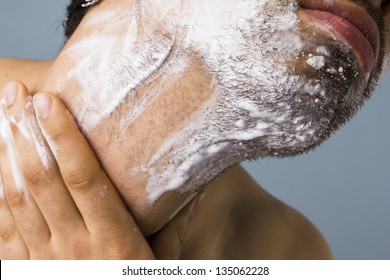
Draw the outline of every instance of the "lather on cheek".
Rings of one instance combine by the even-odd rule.
[[[77,62],[67,73],[67,80],[76,82],[80,87],[80,96],[63,95],[84,132],[92,132],[108,118],[119,116],[112,128],[116,135],[104,140],[114,146],[112,141],[125,142],[121,133],[150,113],[149,109],[189,68],[192,62],[190,58],[196,56],[212,78],[212,95],[168,135],[160,139],[160,146],[145,159],[136,158],[132,161],[120,162],[117,166],[126,165],[126,170],[118,171],[111,177],[122,192],[127,194],[133,192],[130,185],[124,183],[131,175],[132,181],[145,182],[147,196],[146,200],[151,205],[167,191],[177,191],[183,193],[196,191],[227,167],[242,160],[265,156],[284,156],[297,154],[312,148],[320,143],[353,113],[366,96],[359,89],[364,87],[368,77],[359,76],[351,51],[340,43],[305,31],[300,25],[296,12],[296,0],[271,0],[179,1],[146,0],[135,2],[129,11],[122,9],[98,12],[82,23],[93,30],[88,36],[65,50],[65,58]],[[66,84],[58,84],[59,92],[67,92]],[[140,87],[148,85],[150,90],[141,92]],[[152,123],[166,125],[157,118]],[[350,75],[355,82],[345,82]],[[349,112],[339,116],[334,112]],[[131,156],[121,155],[122,160]]]

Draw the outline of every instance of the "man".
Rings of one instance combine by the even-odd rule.
[[[302,1],[299,7],[291,1],[229,1],[210,3],[164,3],[157,1],[103,1],[88,13],[55,62],[33,63],[4,61],[15,69],[6,75],[26,82],[31,92],[46,89],[57,92],[65,102],[93,147],[106,172],[122,196],[146,236],[158,231],[151,244],[158,244],[160,237],[172,235],[168,221],[193,195],[221,171],[243,159],[269,155],[283,156],[299,153],[318,145],[335,129],[353,114],[370,93],[383,65],[384,50],[378,51],[384,41],[379,0],[357,5],[349,1],[322,2]],[[196,197],[194,201],[203,203],[194,220],[187,226],[180,257],[195,258],[259,258],[317,258],[330,256],[319,234],[297,214],[269,197],[251,181],[237,166],[225,172],[220,179],[205,188],[205,195]],[[50,154],[42,153],[38,155],[43,166],[51,164]],[[20,133],[20,124],[16,119],[10,127]],[[212,224],[207,235],[202,234],[207,223]],[[357,15],[365,20],[356,22]],[[55,145],[50,145],[55,155]]]

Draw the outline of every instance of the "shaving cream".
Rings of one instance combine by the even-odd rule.
[[[150,84],[150,91],[137,98],[117,123],[119,130],[123,130],[137,120],[153,102],[189,68],[192,54],[199,56],[213,80],[213,95],[175,131],[165,141],[149,160],[132,167],[132,176],[148,175],[147,185],[148,201],[151,205],[166,191],[195,192],[227,167],[243,160],[266,156],[284,156],[298,154],[315,147],[355,112],[365,99],[368,76],[359,77],[359,68],[350,49],[339,42],[329,41],[304,32],[296,15],[297,3],[292,0],[228,0],[220,1],[144,0],[135,2],[131,8],[106,11],[98,11],[84,22],[84,27],[92,29],[89,35],[65,50],[66,55],[77,62],[67,73],[66,82],[73,81],[81,87],[81,93],[72,97],[70,109],[81,127],[87,134],[91,132],[131,97],[136,96],[138,87]],[[61,93],[65,85],[63,81],[58,81],[57,88]],[[346,77],[354,77],[356,83],[351,84]],[[156,78],[160,78],[158,86],[152,86]],[[339,117],[334,111],[344,112]]]
[[[4,141],[5,148],[8,161],[11,170],[15,188],[19,191],[25,194],[27,193],[27,187],[20,165],[20,161],[17,149],[16,148],[15,143],[8,116],[7,112],[5,107],[4,100],[0,104],[0,134],[2,141]]]
[[[26,104],[25,109],[16,117],[10,117],[10,122],[16,127],[26,140],[33,144],[41,162],[44,169],[48,169],[52,165],[52,161],[51,154],[46,141],[42,133],[35,114],[33,104],[30,99]]]

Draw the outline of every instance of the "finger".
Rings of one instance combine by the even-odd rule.
[[[51,94],[41,93],[34,96],[34,101],[35,109],[39,118],[39,124],[51,148],[55,155],[62,177],[72,196],[90,232],[95,232],[112,228],[117,228],[126,225],[133,228],[137,228],[121,199],[100,165],[88,143],[81,133],[72,117],[58,97]],[[68,151],[75,151],[73,154]]]
[[[29,259],[29,253],[27,248],[22,238],[17,229],[17,227],[11,212],[7,204],[5,197],[1,176],[1,169],[0,172],[0,259],[4,260]]]
[[[6,110],[5,104],[0,104],[0,134],[1,138],[0,145],[0,163],[2,170],[2,175],[4,187],[4,191],[6,199],[13,216],[19,232],[29,249],[38,249],[50,239],[50,233],[42,215],[34,200],[29,193],[22,171],[20,164],[20,158],[15,143],[14,134],[15,126],[10,123],[9,115]],[[16,96],[21,88],[18,83],[11,83],[6,86],[4,93],[6,97],[12,95]]]
[[[19,153],[19,159],[22,172],[27,186],[38,206],[52,234],[56,236],[60,236],[72,234],[76,229],[80,229],[85,226],[81,216],[62,179],[54,158],[41,132],[35,116],[32,99],[23,85],[19,85],[20,91],[16,103],[10,108],[9,113],[16,128],[14,132],[15,145]]]

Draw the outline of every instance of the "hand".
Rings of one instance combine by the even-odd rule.
[[[33,101],[24,85],[18,82],[8,83],[4,91],[5,101],[0,106],[0,162],[2,182],[0,189],[0,259],[154,259],[151,249],[129,213],[119,195],[101,167],[93,152],[72,118],[61,101],[55,94],[41,93],[35,95]]]

